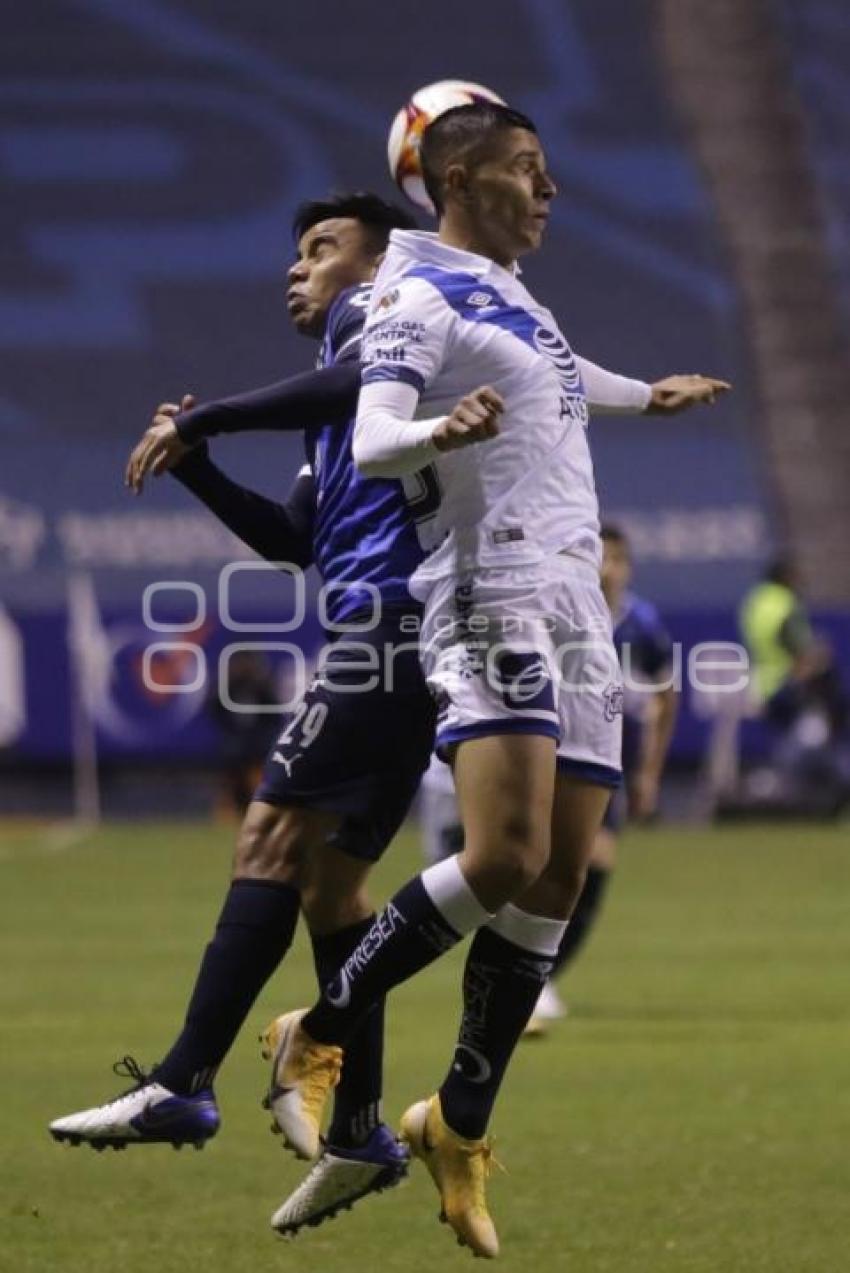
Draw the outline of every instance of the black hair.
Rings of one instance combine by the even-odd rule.
[[[420,160],[424,185],[438,213],[443,211],[442,185],[445,172],[449,162],[467,158],[491,139],[494,133],[519,128],[537,135],[536,126],[530,118],[518,111],[496,103],[482,101],[449,109],[435,118],[424,131],[421,141]]]
[[[618,526],[612,523],[603,523],[600,530],[600,537],[604,544],[606,542],[623,546],[628,552],[629,546],[628,539],[624,531]]]
[[[325,199],[304,202],[297,208],[292,221],[292,232],[296,245],[308,230],[322,221],[335,218],[350,218],[358,221],[366,228],[377,252],[386,248],[391,230],[396,229],[410,230],[418,228],[415,219],[404,209],[371,192],[357,191],[351,193],[333,194]]]

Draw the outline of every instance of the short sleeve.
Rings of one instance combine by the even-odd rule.
[[[659,677],[669,666],[673,653],[673,644],[672,639],[659,614],[653,606],[645,603],[642,609],[639,635],[635,645],[635,656],[640,670],[647,676],[654,679]]]
[[[385,381],[406,383],[421,393],[431,383],[442,368],[451,334],[453,319],[452,310],[437,289],[421,279],[402,278],[381,291],[376,285],[363,336],[362,357],[363,370],[362,384],[367,385]]]

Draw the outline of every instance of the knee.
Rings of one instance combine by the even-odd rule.
[[[301,909],[310,932],[318,935],[335,932],[350,927],[371,915],[373,910],[365,887],[349,887],[342,881],[335,883],[310,877],[301,883]]]
[[[242,823],[237,839],[233,867],[233,878],[262,879],[298,885],[307,844],[307,835],[297,809],[280,809],[272,817],[252,818],[250,812]]]
[[[513,819],[489,828],[486,838],[477,843],[467,844],[462,853],[464,874],[484,906],[492,910],[519,896],[534,883],[546,866],[549,853],[548,829],[523,819]]]
[[[371,863],[355,857],[332,844],[314,848],[304,866],[301,879],[301,908],[311,933],[319,935],[338,931],[360,922],[373,913],[367,891],[367,884]]]

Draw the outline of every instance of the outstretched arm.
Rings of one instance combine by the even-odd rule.
[[[302,374],[244,394],[197,406],[192,395],[184,395],[180,405],[165,402],[159,406],[149,427],[131,453],[126,467],[125,482],[136,494],[141,493],[147,475],[159,476],[180,460],[191,446],[216,434],[261,430],[296,431],[313,425],[346,423],[355,412],[360,380],[359,363],[345,362],[336,366]]]
[[[307,470],[300,473],[293,484],[284,503],[280,504],[234,482],[211,461],[206,444],[202,443],[191,451],[171,469],[173,476],[190,491],[233,533],[262,557],[271,562],[289,562],[306,569],[313,561],[313,525],[315,514],[315,491],[313,475]]]
[[[581,375],[584,390],[591,413],[610,414],[643,413],[649,405],[652,397],[652,386],[645,382],[613,373],[576,354],[575,360]]]
[[[718,396],[732,388],[728,382],[700,375],[673,375],[650,384],[613,373],[582,357],[575,356],[580,373],[591,414],[674,414],[700,403],[713,404]]]

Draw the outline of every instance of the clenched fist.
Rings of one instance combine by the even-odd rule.
[[[499,419],[504,409],[504,402],[500,395],[489,386],[481,386],[461,399],[450,414],[435,428],[432,439],[438,451],[445,452],[483,442],[499,434]]]

